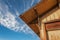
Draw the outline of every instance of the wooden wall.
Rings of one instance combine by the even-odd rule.
[[[38,17],[36,16],[39,16],[43,14],[49,10],[54,8],[53,7],[57,6],[57,0],[45,0],[39,3],[35,6],[24,13],[25,14],[20,15],[20,17],[25,21],[23,22],[29,23],[33,21]]]
[[[55,20],[60,19],[60,9],[57,9],[57,8],[53,10],[55,12],[50,13],[45,16],[44,17],[42,20],[42,22],[47,22]],[[47,17],[47,15],[48,15],[48,16]]]
[[[53,31],[48,31],[48,36],[49,40],[60,40],[60,30],[57,30]]]
[[[41,20],[43,20],[41,21],[41,30],[40,30],[40,37],[41,37],[41,40],[60,40],[60,9],[56,8],[56,9],[54,9],[51,12],[49,12],[50,14],[48,14],[45,16],[44,17],[43,16]],[[56,23],[54,23],[56,21]],[[57,22],[58,21],[58,22]],[[56,26],[57,25],[57,26]]]
[[[38,21],[37,17],[44,14],[46,12],[51,9],[57,5],[57,0],[43,0],[43,1],[39,3],[35,6],[24,13],[25,14],[20,15],[20,19],[21,17],[22,19],[34,32],[39,36],[41,35],[39,35],[40,31],[40,27],[36,26],[39,24],[35,22],[36,23],[31,23],[35,21],[35,20]],[[36,29],[37,29],[37,30],[36,31]]]

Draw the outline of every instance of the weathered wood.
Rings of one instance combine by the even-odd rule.
[[[47,37],[48,38],[48,40],[60,40],[60,21],[59,22],[51,22],[51,23],[46,24],[46,28],[47,28],[46,30],[47,30],[47,36],[49,36]],[[49,25],[49,26],[48,26]],[[49,27],[49,28],[48,28]]]
[[[36,23],[32,24],[28,24],[31,29],[39,36],[40,36],[40,31],[38,30],[40,30],[38,26],[38,23],[34,24]]]
[[[46,21],[46,23],[49,22],[53,21],[54,20],[60,19],[60,9],[58,8],[56,8],[52,10],[42,17],[39,19],[43,20],[41,21],[45,23]]]
[[[49,40],[60,40],[60,30],[56,30],[52,31],[49,31],[47,32]]]
[[[24,22],[28,23],[35,19],[36,17],[37,19],[37,17],[33,8],[29,10],[28,11],[21,15],[20,16],[24,21]]]
[[[42,14],[50,9],[54,6],[57,5],[57,0],[44,0],[46,1],[42,1],[42,2],[38,4],[34,7],[38,13],[38,15],[42,15]]]
[[[18,17],[21,17],[24,22],[27,23],[27,25],[29,25],[30,28],[31,28],[36,34],[39,35],[39,30],[36,31],[36,29],[39,29],[39,27],[38,26],[33,26],[37,24],[32,24],[33,21],[37,19],[37,16],[38,16],[38,11],[41,11],[41,14],[43,14],[44,12],[41,11],[42,9],[43,11],[48,11],[45,9],[45,4],[47,9],[49,10],[51,8],[57,4],[56,0],[54,1],[54,0],[50,0],[48,1],[48,0],[43,0],[41,3],[38,3],[36,6],[27,11],[26,12]],[[44,8],[40,8],[40,6]],[[47,4],[49,4],[48,6]],[[37,9],[34,8],[37,8]],[[51,3],[53,3],[51,4]],[[41,9],[39,10],[39,9]],[[37,10],[35,11],[35,10]],[[38,10],[37,9],[38,9]],[[36,12],[37,11],[37,12]],[[39,15],[40,15],[40,14]]]
[[[56,21],[56,22],[47,23],[46,26],[46,30],[59,30],[60,28],[60,21]]]
[[[55,0],[44,0],[46,1],[42,1],[42,2],[38,4],[34,7],[24,13],[25,14],[20,15],[21,18],[27,23],[31,22],[36,19],[38,15],[42,15],[42,14],[50,9],[56,5],[57,5],[57,1]],[[36,12],[37,10],[37,14]],[[36,10],[36,11],[35,12],[35,10]]]
[[[43,26],[42,25],[40,30],[44,30],[44,29],[42,29],[43,28],[45,27],[45,32],[44,31],[40,31],[40,35],[42,40],[44,40],[46,38],[46,40],[60,40],[60,35],[59,35],[60,34],[60,9],[58,8],[51,11],[50,11],[51,14],[46,15],[42,17],[43,18],[41,22],[42,23],[41,25],[44,24]],[[43,36],[46,35],[46,36]],[[44,38],[44,37],[46,37]],[[43,33],[43,34],[42,33]],[[42,35],[41,34],[42,34]]]
[[[47,38],[47,34],[46,30],[45,25],[44,23],[41,23],[40,35],[41,40],[49,40]]]
[[[60,0],[57,1],[60,3]]]
[[[46,23],[41,23],[40,36],[41,40],[60,40],[60,20],[59,22],[55,21],[54,22],[50,22],[45,24]],[[56,25],[58,26],[55,26]],[[49,28],[48,29],[48,27],[49,27]]]
[[[54,23],[55,22],[51,23],[51,21],[57,20],[56,19],[60,19],[60,9],[58,9],[58,7],[55,6],[57,5],[57,0],[45,0],[35,6],[36,6],[27,11],[23,14],[20,16],[24,21],[41,38],[41,40],[60,40],[60,35],[59,34],[60,34],[60,22],[57,23]],[[44,14],[44,16],[40,17],[40,23],[41,23],[41,25],[38,24],[38,18],[37,17],[43,14]],[[47,15],[44,13],[47,12]],[[50,11],[51,8],[52,8],[52,10]],[[50,22],[51,24],[48,24]],[[58,29],[57,31],[55,29]],[[49,12],[47,12],[49,10]],[[53,29],[53,31],[51,31]],[[59,33],[57,34],[57,32]],[[54,9],[53,9],[54,6]],[[57,35],[57,38],[56,38]],[[48,22],[46,23],[46,22]],[[57,25],[57,26],[56,25]],[[56,26],[56,27],[55,26]],[[55,34],[55,35],[54,35]]]

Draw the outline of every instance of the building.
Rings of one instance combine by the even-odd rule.
[[[41,39],[42,40],[60,40],[60,0],[43,0],[35,6],[30,9],[23,14],[18,17],[21,17],[24,22],[38,35]]]

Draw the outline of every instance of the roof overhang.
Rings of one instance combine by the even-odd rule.
[[[38,21],[37,17],[38,18],[39,15],[40,17],[49,11],[56,7],[58,3],[57,4],[57,0],[43,0],[43,1],[39,3],[35,6],[27,11],[23,14],[19,16],[31,29],[39,36],[40,31],[39,30]]]

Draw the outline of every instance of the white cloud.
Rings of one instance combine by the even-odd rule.
[[[16,15],[19,16],[20,14],[16,9]]]
[[[34,2],[34,0],[32,0],[31,5],[32,6]]]
[[[11,13],[9,13],[5,15],[0,14],[1,16],[1,21],[0,19],[1,22],[0,23],[6,27],[17,32],[22,32],[32,34],[33,33],[31,29],[30,29],[25,23],[22,27],[16,19],[15,20],[15,15],[14,17]]]
[[[9,12],[7,12],[6,15],[2,14],[0,14],[1,16],[1,21],[0,19],[1,22],[0,23],[6,27],[13,30],[17,30],[19,25],[15,25],[18,24],[19,24],[16,20],[14,15],[13,15]]]
[[[20,30],[26,33],[33,34],[33,32],[26,24],[22,26]]]
[[[33,34],[32,30],[25,24],[22,26],[21,25],[16,19],[16,16],[12,14],[9,10],[8,6],[6,5],[0,5],[0,23],[9,29],[14,31],[17,32],[22,32],[26,33]],[[20,15],[18,13],[17,11],[17,15]],[[4,6],[4,7],[3,8],[3,6]]]

